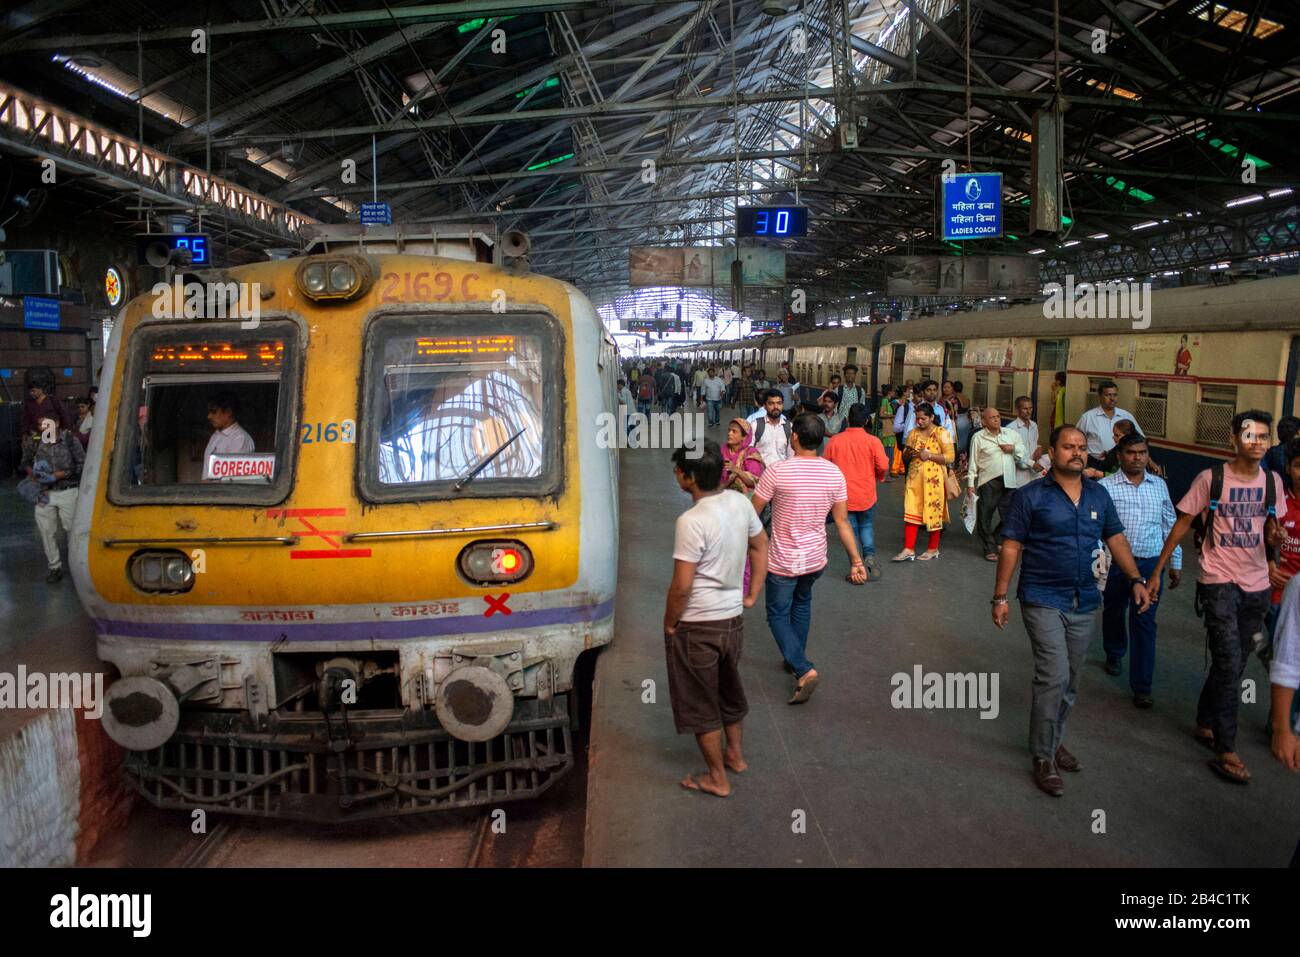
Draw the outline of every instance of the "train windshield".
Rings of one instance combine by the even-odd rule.
[[[468,320],[464,317],[407,317],[379,320],[372,329],[368,367],[367,457],[362,484],[368,495],[380,500],[477,495],[541,494],[556,482],[558,411],[562,398],[558,335],[543,317],[495,317]]]
[[[134,339],[118,434],[126,438],[115,457],[115,491],[127,500],[276,501],[285,493],[293,390],[286,387],[296,379],[294,357],[297,331],[288,323],[262,323],[254,331],[224,324],[198,324],[145,330]]]

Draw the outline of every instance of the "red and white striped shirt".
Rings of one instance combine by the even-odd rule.
[[[762,473],[754,496],[771,501],[772,510],[771,532],[768,556],[768,571],[780,576],[795,577],[816,572],[827,564],[826,517],[835,502],[847,502],[848,496],[845,479],[839,468],[822,458],[798,456],[771,465]]]

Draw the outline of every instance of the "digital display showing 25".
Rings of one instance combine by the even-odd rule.
[[[737,236],[746,236],[776,238],[786,238],[807,236],[808,216],[808,207],[740,207],[737,212]]]

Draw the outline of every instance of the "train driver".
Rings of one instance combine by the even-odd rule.
[[[239,402],[238,396],[233,391],[223,391],[214,395],[208,402],[207,418],[214,431],[207,444],[203,459],[205,473],[212,455],[246,453],[254,451],[255,443],[250,434],[238,424]]]

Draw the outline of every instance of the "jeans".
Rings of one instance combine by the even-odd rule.
[[[1120,662],[1131,644],[1130,687],[1134,694],[1151,695],[1157,635],[1156,617],[1159,601],[1153,603],[1146,613],[1138,614],[1136,604],[1132,600],[1129,578],[1116,566],[1112,566],[1103,596],[1102,633],[1107,662]],[[1157,556],[1145,558],[1134,556],[1141,577],[1148,578],[1154,569]]]
[[[1030,640],[1034,658],[1029,744],[1033,758],[1055,763],[1055,755],[1062,741],[1067,717],[1076,699],[1081,667],[1091,638],[1092,615],[1088,613],[1066,612],[1047,606],[1031,604],[1021,601],[1021,612]]]
[[[647,399],[643,400],[639,398],[636,403],[638,413],[648,416],[651,412],[652,408],[652,400]]]
[[[1201,584],[1211,665],[1197,705],[1197,724],[1214,732],[1216,753],[1234,752],[1241,680],[1249,653],[1253,647],[1255,634],[1264,629],[1264,620],[1270,605],[1271,589],[1248,593],[1231,584]]]
[[[873,522],[873,508],[862,511],[848,511],[848,520],[857,538],[860,554],[864,561],[875,554]]]
[[[720,414],[721,400],[706,400],[707,412],[707,425],[711,427],[716,426],[720,423]]]
[[[765,598],[768,623],[784,659],[800,679],[815,666],[805,655],[811,619],[811,596],[814,583],[822,575],[824,568],[815,572],[795,577],[781,576],[768,572],[765,582]]]

